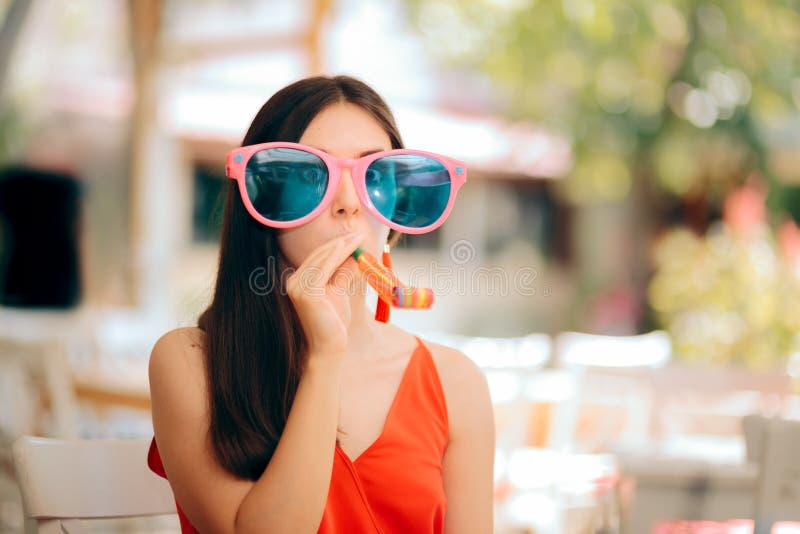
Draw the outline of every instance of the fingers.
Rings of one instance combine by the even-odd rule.
[[[324,294],[325,287],[328,283],[335,269],[339,267],[355,249],[363,236],[362,232],[355,234],[347,234],[334,239],[318,247],[303,261],[296,271],[287,281],[287,288],[290,292],[299,290],[310,291],[314,294]]]
[[[318,267],[322,276],[323,283],[327,283],[333,273],[352,253],[363,236],[359,233],[346,238],[336,244],[327,256],[321,260]]]
[[[363,235],[357,234],[351,239],[346,239],[335,247],[328,256],[321,261],[319,267],[322,279],[327,283],[331,280],[331,278],[337,270],[351,255],[360,242]],[[348,287],[347,280],[336,280],[333,285],[337,287]],[[350,271],[343,271],[341,274],[345,276],[349,275]]]
[[[314,249],[297,268],[297,271],[300,271],[318,263],[321,257],[328,254],[330,250],[334,249],[338,244],[356,234],[349,233],[330,240]]]

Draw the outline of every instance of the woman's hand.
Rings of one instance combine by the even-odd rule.
[[[287,293],[299,316],[308,344],[310,355],[322,356],[339,359],[343,357],[347,347],[348,329],[351,317],[350,303],[347,288],[351,285],[345,281],[332,279],[333,273],[351,254],[363,237],[362,233],[351,233],[334,239],[314,249],[291,276],[287,278]]]

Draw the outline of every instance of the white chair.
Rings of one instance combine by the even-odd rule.
[[[684,460],[667,463],[653,459],[638,469],[640,475],[645,470],[650,472],[636,478],[636,491],[628,530],[635,532],[649,532],[660,517],[683,518],[671,521],[676,524],[688,521],[702,521],[709,532],[731,533],[748,531],[757,534],[765,534],[798,531],[792,522],[800,521],[800,458],[796,452],[800,437],[800,421],[765,417],[754,413],[743,418],[742,423],[747,450],[747,464],[732,464],[694,463]],[[739,519],[753,518],[754,530],[737,524]],[[661,471],[661,484],[654,484],[657,472]],[[669,520],[660,525],[666,532],[671,526]],[[682,524],[680,532],[690,531],[692,527]],[[788,521],[786,527],[779,524]]]
[[[32,434],[42,434],[63,438],[77,437],[77,404],[72,385],[72,374],[66,355],[57,343],[50,341],[19,341],[0,336],[0,403],[4,408],[0,413],[0,426],[7,435],[18,436]]]
[[[749,416],[744,419],[743,423],[748,449],[748,459],[758,456],[759,466],[759,476],[755,502],[755,534],[770,534],[774,524],[781,521],[800,521],[800,457],[797,453],[797,447],[800,442],[800,421],[777,418],[766,418],[759,416]]]
[[[17,310],[0,306],[0,532],[17,532],[21,527],[23,519],[21,501],[14,475],[11,450],[14,440],[24,435],[39,435],[63,438],[73,438],[78,436],[78,403],[75,397],[68,355],[79,353],[71,349],[83,348],[86,338],[82,313],[68,312]]]
[[[150,439],[66,440],[25,436],[16,440],[13,446],[14,465],[23,500],[26,533],[55,534],[73,534],[84,532],[81,519],[120,518],[176,514],[176,507],[171,489],[167,481],[148,470],[146,462]]]

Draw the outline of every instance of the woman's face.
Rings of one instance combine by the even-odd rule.
[[[359,231],[363,233],[362,247],[378,256],[387,238],[390,229],[378,221],[364,209],[356,193],[350,170],[343,168],[340,182],[332,202],[313,220],[299,227],[277,230],[278,242],[285,258],[295,269],[318,246],[344,233]],[[392,148],[390,138],[378,122],[366,111],[357,105],[349,103],[336,103],[325,108],[314,117],[298,142],[319,149],[339,158],[358,158],[368,153]],[[357,270],[356,261],[348,261],[342,266]]]

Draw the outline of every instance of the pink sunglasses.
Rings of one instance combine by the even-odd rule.
[[[226,173],[229,178],[237,180],[241,197],[250,215],[263,224],[271,227],[284,228],[299,226],[315,218],[333,199],[338,189],[342,168],[351,169],[354,186],[362,205],[376,218],[391,228],[402,232],[415,234],[429,232],[440,226],[447,218],[453,206],[458,189],[465,183],[467,176],[466,166],[463,162],[432,153],[415,150],[399,149],[376,152],[357,159],[338,158],[310,146],[288,142],[272,142],[240,147],[229,152],[226,158]]]

